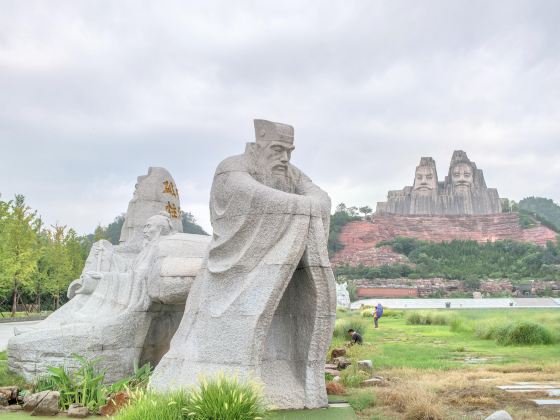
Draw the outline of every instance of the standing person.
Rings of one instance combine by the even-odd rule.
[[[378,328],[378,322],[379,318],[381,318],[383,314],[383,308],[380,302],[375,307],[374,311],[372,311],[372,316],[373,314],[374,320],[375,328]]]

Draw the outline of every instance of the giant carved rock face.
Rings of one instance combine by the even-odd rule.
[[[469,164],[465,163],[459,163],[453,167],[451,174],[452,176],[452,180],[453,188],[458,191],[467,191],[472,187],[473,183],[473,172],[472,168]]]
[[[434,169],[428,166],[419,166],[416,171],[414,184],[413,189],[415,192],[422,193],[430,193],[436,189],[436,185],[437,181]]]

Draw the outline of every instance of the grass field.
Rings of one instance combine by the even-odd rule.
[[[560,381],[560,310],[548,309],[509,309],[505,310],[476,310],[394,311],[393,317],[383,317],[380,321],[380,329],[373,329],[373,318],[363,318],[360,312],[337,312],[337,326],[331,347],[343,346],[348,338],[341,333],[352,325],[364,338],[364,345],[351,347],[347,354],[354,360],[369,359],[373,361],[375,374],[387,379],[385,387],[372,388],[369,392],[375,394],[375,404],[357,412],[360,418],[435,418],[480,419],[499,409],[507,409],[517,419],[560,418],[560,412],[556,409],[536,409],[525,394],[510,394],[497,389],[495,385],[504,385],[514,381],[536,381],[551,380]],[[542,326],[552,336],[553,344],[525,345],[500,345],[493,339],[480,338],[501,326],[520,322],[531,322]],[[417,315],[423,315],[444,325],[417,325],[409,323],[413,312]],[[350,397],[359,391],[349,386],[347,392]],[[346,380],[351,384],[352,374]]]
[[[384,386],[361,389],[358,384],[363,378],[351,366],[342,375],[346,384],[346,393],[341,396],[331,396],[330,401],[348,401],[361,419],[483,419],[494,411],[505,409],[517,420],[560,418],[560,408],[536,408],[529,398],[544,398],[539,394],[509,393],[499,390],[495,386],[524,381],[560,381],[560,309],[498,309],[483,310],[389,311],[380,321],[380,329],[373,329],[373,318],[365,317],[358,311],[337,313],[337,325],[331,348],[343,346],[348,340],[346,331],[350,325],[364,336],[364,345],[348,348],[348,356],[354,360],[371,359],[374,365],[374,374],[384,377]],[[521,322],[532,323],[550,333],[551,344],[523,345],[504,345],[497,342],[490,333],[510,324],[514,325]],[[306,419],[350,419],[354,416],[350,407],[325,410],[310,410],[271,413],[266,417],[275,420]],[[20,380],[6,372],[6,353],[0,353],[0,386],[16,383]],[[0,417],[7,420],[23,420],[30,417],[23,414],[3,414]],[[429,322],[430,326],[418,324]]]

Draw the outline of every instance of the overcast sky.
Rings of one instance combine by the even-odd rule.
[[[501,196],[517,200],[534,194],[560,201],[560,1],[348,1],[112,1],[0,1],[0,192],[5,200],[20,192],[48,223],[72,226],[80,233],[91,233],[98,223],[106,225],[127,208],[137,176],[147,173],[148,166],[163,166],[171,172],[181,192],[181,206],[209,230],[208,199],[214,168],[225,157],[243,152],[245,143],[254,139],[252,119],[262,118],[294,125],[296,148],[291,161],[331,195],[334,204],[371,205],[384,199],[388,190],[411,185],[420,156],[434,156],[442,181],[454,149],[464,149],[484,172],[488,187],[497,187]]]

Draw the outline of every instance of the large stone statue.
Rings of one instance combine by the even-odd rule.
[[[327,405],[324,376],[324,362],[334,326],[336,303],[336,288],[327,253],[327,238],[329,230],[330,198],[302,172],[289,162],[293,148],[293,127],[262,120],[254,120],[256,143],[248,143],[244,154],[225,159],[217,168],[211,191],[210,206],[213,235],[205,262],[190,291],[183,318],[169,350],[155,370],[151,380],[151,387],[159,391],[196,384],[200,374],[211,375],[217,372],[236,373],[242,378],[254,378],[263,383],[265,395],[269,403],[279,408],[321,407]]]
[[[495,214],[501,212],[501,203],[496,189],[486,187],[482,170],[477,169],[476,164],[469,160],[465,152],[460,150],[454,152],[451,161],[448,175],[443,183],[438,181],[435,161],[430,157],[422,157],[415,173],[414,185],[397,191],[389,191],[387,202],[378,202],[376,210],[377,214],[417,215],[472,215]]]
[[[180,322],[189,288],[201,265],[210,238],[206,236],[176,233],[173,219],[167,211],[162,211],[166,205],[165,200],[160,200],[160,209],[151,202],[152,215],[137,206],[138,213],[144,213],[144,220],[137,218],[135,223],[143,223],[142,238],[135,236],[117,246],[103,240],[95,243],[88,257],[81,277],[70,285],[68,293],[71,300],[33,328],[25,330],[19,329],[8,344],[8,362],[10,370],[32,380],[45,371],[48,365],[65,365],[71,367],[75,363],[71,356],[74,353],[88,357],[101,356],[101,364],[107,371],[106,380],[115,381],[131,374],[135,363],[142,364],[146,362],[157,363],[168,349],[170,341]],[[164,189],[163,180],[175,185],[168,172],[161,168],[151,169],[148,177],[153,189]]]
[[[339,284],[336,284],[337,302],[337,307],[345,308],[349,309],[351,307],[350,294],[349,296],[348,286],[347,282]]]

